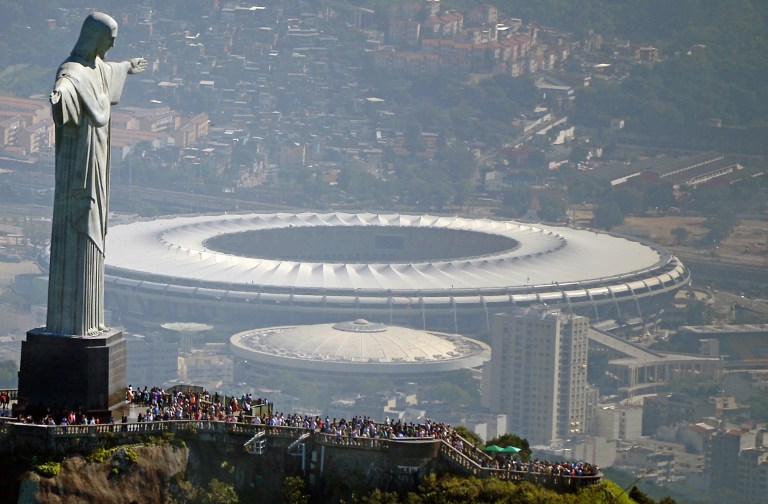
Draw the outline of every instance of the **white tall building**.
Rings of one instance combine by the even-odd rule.
[[[597,435],[606,439],[611,440],[634,441],[641,438],[642,432],[642,405],[636,404],[609,404],[600,406],[597,411]]]
[[[146,386],[150,387],[166,385],[178,381],[178,375],[179,337],[164,337],[156,334],[147,336],[125,333],[126,344],[126,383],[133,385],[134,389]]]
[[[585,431],[587,387],[588,318],[562,313],[558,310],[544,307],[535,307],[494,315],[491,330],[491,360],[484,373],[482,403],[493,411],[506,414],[508,431],[527,438],[531,444],[551,444]]]

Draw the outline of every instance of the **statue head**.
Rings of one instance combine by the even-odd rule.
[[[108,50],[113,47],[117,32],[118,27],[116,21],[110,16],[101,12],[92,12],[85,20],[82,26],[79,38],[72,52],[72,56],[81,59],[88,61],[94,60],[96,56],[103,58]]]

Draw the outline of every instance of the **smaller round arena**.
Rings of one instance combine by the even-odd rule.
[[[236,359],[236,369],[251,369],[263,375],[271,370],[280,370],[303,374],[310,373],[316,377],[342,376],[346,377],[385,376],[409,379],[479,367],[490,358],[490,347],[484,343],[458,335],[419,330],[371,322],[363,319],[331,324],[274,327],[249,330],[233,335],[230,340],[232,351]]]

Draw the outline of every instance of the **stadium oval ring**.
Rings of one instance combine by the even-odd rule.
[[[590,317],[593,323],[640,324],[654,322],[679,289],[690,283],[690,272],[676,257],[656,245],[632,238],[559,226],[473,218],[399,214],[306,212],[300,213],[237,214],[172,217],[113,226],[109,230],[105,271],[105,304],[123,324],[177,321],[205,321],[243,329],[302,323],[325,323],[362,318],[377,322],[453,332],[481,333],[489,330],[492,313],[533,305],[547,305]],[[265,254],[234,253],[229,245],[221,245],[229,236],[249,238],[241,247],[266,244]]]

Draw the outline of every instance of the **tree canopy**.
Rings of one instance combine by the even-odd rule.
[[[518,456],[525,461],[529,460],[532,454],[528,440],[512,433],[506,433],[488,440],[486,446],[494,445],[504,447],[512,446],[520,449]]]
[[[652,65],[634,65],[629,78],[618,84],[599,83],[579,91],[572,117],[577,123],[593,126],[606,126],[609,119],[615,117],[626,118],[628,130],[668,132],[681,126],[716,118],[727,124],[750,124],[768,118],[768,102],[762,98],[768,93],[768,68],[764,56],[768,47],[768,4],[758,0],[737,0],[726,2],[695,0],[640,2],[599,0],[549,1],[535,2],[527,9],[532,16],[550,22],[557,27],[577,32],[593,29],[604,35],[654,45],[660,49],[666,60]],[[518,2],[511,2],[513,10]]]
[[[433,474],[426,478],[416,491],[400,496],[394,492],[388,492],[376,489],[361,497],[352,496],[348,502],[372,504],[441,504],[445,503],[500,504],[558,503],[565,504],[635,504],[627,492],[612,482],[605,479],[599,484],[588,487],[576,493],[561,493],[527,482],[513,482],[490,478],[451,476],[438,477]],[[656,502],[636,490],[635,495],[645,497],[650,504]],[[673,504],[675,500],[667,499],[664,504]]]

